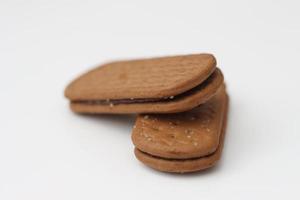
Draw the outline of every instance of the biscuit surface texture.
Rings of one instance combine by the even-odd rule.
[[[216,65],[216,61],[213,55],[209,54],[196,54],[194,55],[178,56],[157,58],[138,60],[114,62],[106,64],[88,72],[75,80],[65,89],[65,96],[72,101],[89,100],[124,99],[149,98],[160,98],[174,96],[186,91],[198,85],[206,79],[215,69]]]
[[[188,112],[169,115],[141,115],[137,118],[135,127],[133,130],[132,139],[135,146],[135,154],[138,159],[145,164],[160,171],[173,172],[192,172],[208,168],[214,165],[219,160],[222,150],[224,139],[228,99],[223,86],[214,97],[206,103]]]

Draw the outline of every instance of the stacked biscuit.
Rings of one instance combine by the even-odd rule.
[[[179,56],[123,61],[109,63],[87,72],[69,84],[65,91],[65,95],[70,101],[70,107],[74,112],[94,114],[105,113],[115,114],[138,113],[132,134],[132,140],[135,147],[134,151],[138,160],[151,167],[160,171],[184,173],[202,170],[213,166],[220,158],[223,145],[227,114],[228,98],[226,93],[221,70],[216,67],[216,60],[212,54],[197,54],[192,55]]]

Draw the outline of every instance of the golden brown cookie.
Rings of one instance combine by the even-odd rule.
[[[183,173],[196,171],[208,168],[214,165],[220,158],[223,146],[226,122],[228,100],[224,86],[218,90],[216,95],[207,102],[190,111],[182,113],[161,115],[139,115],[136,121],[132,136],[132,140],[135,146],[135,154],[138,159],[145,164],[155,169],[162,171]]]
[[[70,99],[72,111],[82,113],[171,113],[185,111],[193,108],[206,101],[214,95],[223,82],[223,76],[220,70],[216,68],[216,61],[212,54],[197,54],[193,55],[166,57],[127,61],[114,62],[99,67],[81,76],[72,82],[65,90],[65,96]]]

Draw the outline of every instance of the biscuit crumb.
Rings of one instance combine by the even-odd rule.
[[[187,138],[191,138],[191,135],[187,135]]]
[[[178,119],[177,121],[174,122],[174,121],[169,122],[170,126],[171,125],[177,126],[179,123]]]
[[[185,132],[187,134],[193,134],[194,133],[193,130],[189,129],[186,129]]]
[[[114,104],[112,103],[109,104],[110,107],[114,107]]]
[[[210,121],[211,120],[207,119],[203,121],[204,124],[208,124]]]
[[[133,128],[134,130],[136,127],[136,125],[134,125]]]
[[[192,117],[189,119],[193,121],[197,118],[193,116],[194,117]]]
[[[134,98],[130,98],[130,100],[134,100]]]
[[[153,140],[149,137],[149,138],[146,139],[149,141]]]
[[[149,117],[150,116],[146,115],[145,114],[144,119],[148,119]]]
[[[168,97],[171,99],[172,99],[175,97],[173,96]]]
[[[208,128],[205,129],[207,130],[205,131],[210,132],[210,129]]]
[[[159,131],[159,127],[153,127],[151,128],[155,131]]]
[[[193,142],[193,145],[196,146],[199,144],[197,142]]]
[[[147,138],[149,137],[148,134],[144,133],[142,135]]]

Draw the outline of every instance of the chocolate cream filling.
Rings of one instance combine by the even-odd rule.
[[[114,104],[112,105],[125,104],[145,103],[165,102],[168,101],[173,101],[186,97],[198,92],[206,87],[218,77],[220,72],[217,68],[205,81],[201,83],[197,86],[187,91],[182,93],[175,96],[164,97],[160,98],[140,98],[120,99],[116,99],[96,100],[73,100],[72,103],[80,104],[95,105],[109,105]]]
[[[154,155],[148,153],[140,150],[140,149],[137,148],[135,149],[141,153],[146,155],[157,159],[161,159],[171,161],[191,161],[205,158],[210,157],[216,153],[217,151],[217,150],[207,155],[202,156],[200,157],[184,158],[180,159],[176,158],[167,158]]]

